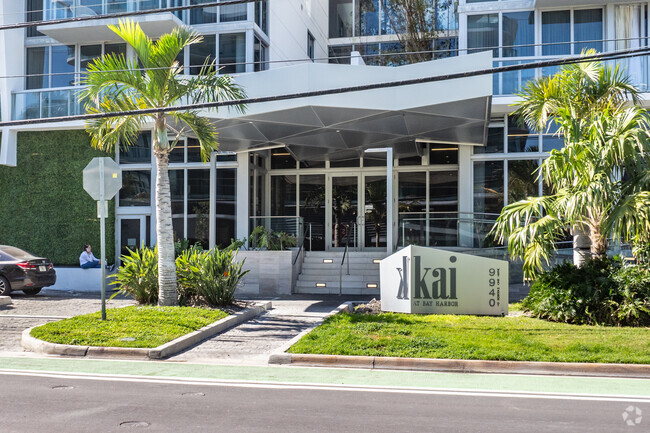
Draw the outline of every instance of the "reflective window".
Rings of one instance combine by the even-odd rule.
[[[26,17],[28,22],[33,22],[42,21],[44,17],[43,10],[43,0],[27,0],[26,9]],[[29,37],[39,36],[43,36],[43,34],[37,31],[37,26],[33,26],[26,29],[27,35]]]
[[[119,159],[119,164],[124,164],[151,163],[151,132],[142,132],[138,138],[136,144],[126,149],[120,146]]]
[[[508,152],[540,152],[541,150],[539,140],[539,136],[536,132],[529,130],[527,126],[519,121],[519,119],[513,116],[508,116]]]
[[[350,58],[352,50],[352,45],[345,45],[341,46],[329,46],[329,63],[346,64],[350,64],[351,60]]]
[[[208,7],[190,10],[190,24],[201,24],[216,23],[218,15],[218,6],[212,6]],[[190,5],[198,5],[204,3],[213,2],[213,0],[190,0]]]
[[[329,0],[329,38],[348,37],[353,36],[353,0]]]
[[[220,247],[225,247],[231,244],[231,240],[235,238],[235,214],[236,192],[236,169],[217,169],[216,194],[216,245]]]
[[[220,6],[220,22],[242,21],[247,19],[247,4],[238,4],[240,5]]]
[[[504,205],[504,161],[474,161],[474,213],[491,213],[496,214],[500,213]]]
[[[123,171],[123,185],[119,192],[119,206],[129,207],[132,206],[151,206],[151,172],[148,170],[139,170],[137,171]]]
[[[379,35],[379,19],[380,11],[379,0],[357,0],[356,5],[357,27],[357,36],[362,36]]]
[[[441,144],[431,144],[429,152],[430,157],[429,164],[458,164],[458,146],[453,145]]]
[[[271,176],[271,215],[276,216],[296,216],[296,175],[282,175],[280,176]]]
[[[190,57],[189,61],[191,66],[190,71],[190,75],[198,75],[206,62],[210,64],[215,61],[216,51],[216,39],[215,35],[204,35],[201,43],[192,45],[190,46],[189,57]]]
[[[508,203],[513,203],[530,197],[537,196],[539,191],[537,176],[538,160],[508,160]]]
[[[543,55],[565,55],[571,53],[570,44],[561,42],[570,42],[571,35],[570,22],[570,11],[556,11],[542,12],[542,41],[543,45],[542,50]]]
[[[272,149],[271,154],[271,169],[296,169],[296,161],[286,148],[279,148],[277,149]]]
[[[534,40],[535,36],[534,27],[534,12],[529,12],[511,12],[502,14],[502,47],[503,51],[502,56],[507,57],[534,56]]]
[[[191,244],[200,243],[203,247],[207,248],[209,244],[209,209],[210,187],[210,173],[209,169],[193,169],[187,171],[187,238]]]
[[[267,0],[256,1],[255,6],[255,22],[260,28],[263,32],[268,34],[268,19],[267,15],[268,7]]]
[[[485,147],[481,146],[474,146],[474,154],[495,153],[502,153],[504,148],[503,144],[504,142],[504,127],[489,127],[488,132],[487,143]]]
[[[219,61],[221,69],[219,73],[224,74],[240,73],[246,71],[246,37],[245,33],[234,33],[232,34],[220,34],[219,39]]]
[[[26,71],[28,76],[26,79],[26,89],[36,89],[49,87],[49,60],[49,47],[34,47],[26,49]]]
[[[254,71],[256,72],[268,69],[268,63],[266,63],[267,59],[267,52],[268,48],[261,42],[259,38],[254,37]]]
[[[75,82],[75,46],[51,46],[51,68],[52,72],[51,83],[52,88],[73,86]]]
[[[603,13],[602,9],[591,9],[587,10],[574,10],[574,41],[576,42],[574,46],[574,53],[578,54],[587,49],[594,49],[599,52],[603,52]]]
[[[498,31],[499,27],[499,18],[498,14],[486,14],[482,15],[471,15],[467,17],[467,45],[469,54],[482,51],[486,49],[493,48],[494,57],[498,57],[499,35]]]

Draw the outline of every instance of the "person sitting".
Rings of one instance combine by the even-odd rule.
[[[85,244],[84,249],[79,258],[80,263],[80,267],[84,269],[96,268],[100,268],[101,264],[100,260],[96,259],[92,252],[92,248],[89,244]],[[107,269],[112,270],[114,269],[114,265],[109,268],[107,265]]]

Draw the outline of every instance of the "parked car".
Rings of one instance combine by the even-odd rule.
[[[11,291],[18,291],[22,290],[26,295],[34,295],[40,292],[43,287],[54,285],[56,281],[56,273],[53,267],[51,260],[35,256],[21,249],[10,246],[0,245],[0,296],[8,295]]]

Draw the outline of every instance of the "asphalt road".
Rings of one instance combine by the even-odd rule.
[[[170,432],[374,432],[378,433],[415,432],[545,432],[609,432],[649,431],[650,421],[650,398],[568,396],[559,394],[457,391],[425,389],[402,389],[391,387],[354,387],[343,385],[319,385],[162,378],[93,376],[80,377],[75,374],[56,374],[25,372],[3,372],[0,376],[0,398],[3,403],[0,419],[0,433],[115,432],[137,431]],[[645,411],[647,418],[632,426],[626,424],[621,414],[630,406]]]

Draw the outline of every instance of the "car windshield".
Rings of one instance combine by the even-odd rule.
[[[14,247],[6,246],[1,248],[3,254],[10,256],[18,260],[28,260],[36,258],[35,256],[25,251]]]

